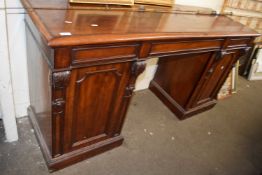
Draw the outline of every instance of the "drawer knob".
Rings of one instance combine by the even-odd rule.
[[[221,70],[225,69],[224,68],[224,66],[221,66]]]
[[[208,72],[209,74],[213,73],[214,69],[212,68],[211,69],[210,68]]]
[[[210,68],[207,72],[207,74],[205,78],[205,79],[209,79],[207,78],[213,73],[214,69],[215,68]]]

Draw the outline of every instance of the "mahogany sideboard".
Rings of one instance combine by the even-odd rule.
[[[111,9],[105,8],[90,8],[83,6],[72,6],[65,0],[21,0],[27,10],[26,21],[28,57],[28,63],[30,98],[30,105],[28,112],[38,140],[45,159],[50,170],[58,170],[74,163],[116,147],[122,144],[123,138],[120,134],[138,75],[144,71],[146,65],[145,61],[152,57],[159,57],[158,67],[155,76],[150,85],[150,89],[180,120],[211,108],[216,104],[216,96],[232,67],[239,57],[247,52],[252,45],[253,40],[258,34],[254,31],[224,16],[201,14],[197,15],[184,13],[176,13],[172,11],[145,11],[120,8]]]

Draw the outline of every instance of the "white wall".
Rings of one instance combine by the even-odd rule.
[[[22,6],[20,2],[20,0],[5,0],[6,2],[7,9],[8,8],[22,8]]]
[[[16,122],[16,117],[21,117],[27,115],[26,109],[29,104],[28,87],[26,61],[26,51],[25,36],[24,15],[24,11],[19,0],[0,0],[0,30],[1,28],[0,37],[0,116],[3,120],[5,129],[6,138],[9,142],[18,140],[18,136]]]
[[[0,10],[4,10],[5,4],[4,0],[0,0]],[[1,47],[0,48],[0,55],[4,53],[2,53],[3,51],[2,52],[3,49],[3,45],[4,44],[0,43]],[[1,11],[1,19],[5,16],[2,14],[6,12],[2,11]],[[0,119],[2,119],[2,114],[0,110]],[[3,25],[6,25],[4,24],[3,23],[2,21],[2,24]],[[0,42],[3,42],[3,40],[1,41],[0,39]],[[2,27],[1,25],[0,28]]]
[[[188,5],[192,6],[205,7],[213,9],[219,12],[222,8],[224,1],[225,0],[175,0],[175,4]]]
[[[257,56],[257,61],[258,65],[257,72],[262,72],[262,49],[259,49]]]
[[[0,0],[0,9],[5,7],[5,4],[4,0]]]
[[[15,109],[16,117],[20,117],[28,115],[27,114],[27,110],[26,110],[29,105],[29,99],[28,82],[27,73],[26,50],[25,28],[24,19],[24,14],[22,14],[18,12],[12,12],[8,11],[7,14],[7,22],[8,32],[10,59],[13,84],[14,97],[15,103]]]
[[[27,115],[27,108],[29,105],[29,101],[28,80],[27,73],[26,50],[25,28],[24,19],[24,10],[21,5],[20,0],[6,0],[7,23],[8,35],[8,40],[9,40],[8,44],[11,67],[11,74],[13,82],[13,86],[15,106],[15,113],[16,117],[22,117]]]
[[[145,71],[138,77],[136,82],[135,91],[146,89],[147,89],[150,83],[150,82],[153,78],[156,71],[157,67],[158,58],[153,58],[148,60],[147,61],[146,60],[147,64]]]
[[[11,142],[12,141],[16,141],[18,138],[15,116],[15,111],[13,93],[12,82],[11,78],[10,63],[8,51],[8,40],[6,26],[7,26],[6,21],[6,11],[4,10],[0,10],[0,26],[1,30],[0,35],[0,84],[0,111],[2,114],[3,122],[4,124],[6,137],[7,141]]]

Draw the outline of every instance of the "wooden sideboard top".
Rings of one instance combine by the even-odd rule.
[[[77,6],[69,5],[68,0],[21,0],[28,13],[40,32],[42,36],[51,47],[55,47],[90,44],[107,43],[157,40],[187,38],[200,38],[223,37],[236,37],[259,36],[259,34],[253,30],[225,16],[221,15],[220,16],[203,14],[189,14],[198,9],[194,8],[188,8],[179,6],[172,8],[158,7],[158,11],[145,5],[146,11],[142,12],[138,10],[138,6],[131,8],[126,7],[112,8],[108,8],[108,6]],[[198,11],[202,11],[202,13],[211,13],[211,9],[199,8]],[[176,13],[176,11],[182,9],[187,13]]]

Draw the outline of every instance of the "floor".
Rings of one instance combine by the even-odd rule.
[[[149,90],[137,92],[132,101],[124,128],[123,133],[125,140],[123,145],[113,150],[53,173],[53,175],[165,175],[261,175],[262,167],[262,81],[250,82],[240,78],[238,89],[238,93],[227,99],[220,101],[216,107],[209,111],[195,116],[183,121],[179,121]],[[18,121],[20,139],[18,142],[10,143],[0,143],[0,175],[40,175],[49,174],[44,162],[41,152],[34,136],[34,131],[29,124],[28,118],[23,118]]]

